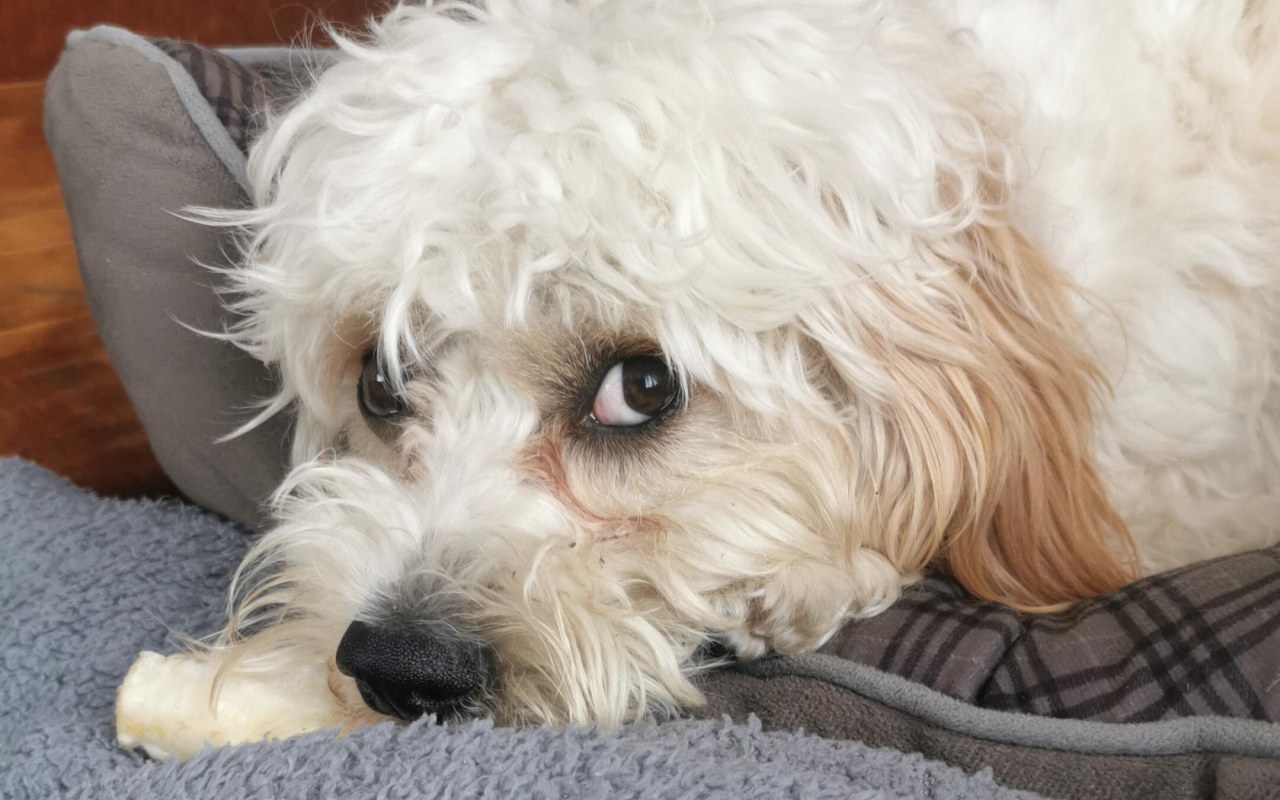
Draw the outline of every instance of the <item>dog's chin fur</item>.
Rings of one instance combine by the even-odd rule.
[[[389,615],[453,627],[493,648],[496,680],[472,711],[515,721],[618,722],[697,703],[695,651],[712,638],[744,657],[813,650],[849,618],[879,612],[927,565],[949,569],[974,595],[1030,611],[1056,610],[1149,571],[1275,541],[1280,533],[1280,280],[1280,69],[1276,2],[1112,2],[781,0],[498,0],[396,9],[353,40],[300,100],[270,120],[249,161],[254,208],[213,217],[247,231],[231,338],[279,371],[282,391],[265,413],[296,409],[295,469],[278,496],[278,520],[241,569],[223,650],[230,670],[330,661],[349,622]],[[626,432],[594,425],[586,413],[603,373],[621,357],[658,352],[678,371],[684,403],[662,422]],[[355,401],[362,354],[375,345],[408,410],[393,422],[365,421]],[[334,689],[358,722],[369,718],[347,678],[334,673]]]

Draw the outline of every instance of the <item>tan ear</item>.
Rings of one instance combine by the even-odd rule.
[[[1011,229],[978,225],[968,232],[969,248],[976,260],[978,279],[974,284],[976,312],[984,316],[999,370],[978,383],[987,390],[985,412],[999,431],[989,435],[989,446],[1007,448],[1003,458],[996,458],[986,477],[991,493],[990,523],[957,527],[948,537],[941,559],[968,590],[983,599],[1001,600],[1028,611],[1047,610],[1117,588],[1136,578],[1136,559],[1128,530],[1113,508],[1092,462],[1093,402],[1103,380],[1086,349],[1087,341],[1070,304],[1071,294],[1063,276],[1040,251]]]
[[[1051,611],[1124,585],[1135,577],[1133,547],[1125,526],[1112,507],[1091,460],[1092,401],[1102,382],[1072,309],[1066,280],[1035,247],[1011,228],[976,223],[958,237],[929,250],[924,257],[935,262],[938,283],[894,286],[876,281],[876,305],[888,313],[879,322],[869,321],[858,333],[887,381],[881,396],[859,411],[856,436],[867,472],[862,490],[866,528],[879,531],[877,547],[907,574],[933,564],[949,570],[973,595],[1031,612]],[[841,365],[842,355],[823,348],[849,383],[856,365]]]

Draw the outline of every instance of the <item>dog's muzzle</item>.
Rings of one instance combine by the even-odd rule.
[[[339,671],[353,678],[365,703],[379,713],[408,720],[433,714],[443,720],[462,716],[483,694],[491,678],[491,660],[486,646],[439,629],[422,631],[377,626],[356,620],[348,627],[337,649],[336,662]]]

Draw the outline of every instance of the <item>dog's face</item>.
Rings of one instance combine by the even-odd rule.
[[[899,574],[877,551],[860,549],[853,519],[848,446],[839,427],[794,402],[766,415],[738,396],[762,388],[741,375],[715,389],[664,348],[653,324],[607,325],[584,312],[571,322],[542,308],[523,324],[507,326],[498,318],[429,338],[423,357],[393,379],[377,348],[349,350],[337,395],[341,426],[339,456],[303,470],[273,540],[288,550],[291,599],[310,614],[304,632],[347,678],[335,676],[334,687],[358,710],[363,699],[384,713],[483,711],[505,718],[618,721],[638,710],[697,700],[687,681],[692,654],[710,636],[749,656],[773,649],[792,653],[817,646],[850,610],[875,610],[892,600]],[[415,663],[412,682],[368,658],[375,648],[401,648]],[[465,691],[440,689],[438,671],[467,670]]]
[[[283,404],[297,406],[296,470],[281,494],[278,527],[262,540],[240,580],[248,590],[231,621],[244,658],[332,663],[332,686],[353,716],[491,713],[503,719],[618,722],[655,709],[697,703],[695,652],[711,639],[745,656],[813,649],[851,615],[876,612],[895,599],[901,580],[932,563],[950,568],[975,592],[1025,607],[1051,606],[1122,581],[1105,538],[1119,529],[1087,460],[1091,373],[1059,278],[1026,241],[991,215],[1007,171],[978,76],[965,74],[960,44],[947,61],[918,19],[887,18],[839,1],[791,12],[732,0],[698,5],[604,1],[496,3],[489,10],[400,8],[381,24],[368,47],[352,47],[293,109],[272,122],[251,159],[258,208],[239,217],[252,231],[240,284],[238,342],[281,370]]]

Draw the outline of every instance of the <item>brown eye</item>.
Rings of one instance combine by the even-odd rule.
[[[678,399],[679,388],[670,367],[658,357],[640,356],[619,361],[609,369],[597,390],[592,407],[592,417],[600,426],[621,428],[638,426],[648,422],[674,407]]]
[[[367,420],[388,421],[405,411],[405,403],[393,390],[382,368],[376,349],[369,349],[364,355],[362,361],[363,366],[358,386],[357,397],[359,408]]]

